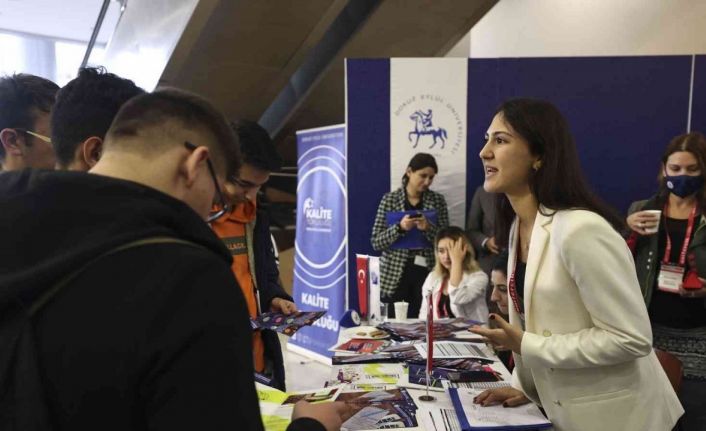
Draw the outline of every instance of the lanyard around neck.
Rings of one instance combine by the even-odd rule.
[[[678,263],[681,267],[685,266],[687,250],[690,243],[692,231],[695,223],[696,206],[695,204],[689,215],[688,222],[683,245],[680,254]],[[672,245],[667,223],[669,202],[667,201],[664,208],[664,221],[666,241],[665,252],[663,259],[663,263],[667,264],[670,263]]]
[[[522,312],[521,307],[517,292],[516,273],[517,266],[517,262],[520,258],[519,248],[519,239],[518,242],[518,247],[516,247],[515,258],[508,282],[508,291],[513,303],[515,309],[518,314],[522,316],[524,315],[523,310]]]

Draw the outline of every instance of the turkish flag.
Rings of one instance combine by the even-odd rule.
[[[357,273],[358,298],[359,312],[362,317],[368,317],[368,311],[368,255],[356,255]]]

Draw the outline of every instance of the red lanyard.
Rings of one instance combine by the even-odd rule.
[[[443,296],[443,291],[446,286],[447,286],[448,282],[448,278],[444,278],[439,293],[436,306],[437,312],[437,316],[440,318],[444,318],[449,316],[448,309],[446,309],[446,304],[444,304],[444,312],[445,312],[442,316],[441,304],[441,300]]]
[[[516,280],[516,276],[517,260],[520,258],[519,253],[519,240],[518,245],[515,255],[514,265],[511,272],[508,282],[508,290],[516,311],[519,315],[523,316],[524,314],[521,308],[519,300],[517,293]]]
[[[694,205],[689,216],[685,237],[678,264],[683,267],[685,266],[687,250],[691,239],[691,235],[694,225],[696,210],[696,205]],[[672,244],[667,226],[668,208],[669,205],[667,201],[664,208],[664,219],[666,239],[665,253],[663,259],[663,263],[668,264],[670,263]]]

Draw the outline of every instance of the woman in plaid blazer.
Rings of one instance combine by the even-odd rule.
[[[380,265],[381,277],[381,301],[386,303],[404,300],[409,303],[408,316],[417,316],[421,305],[421,289],[425,279],[435,264],[434,251],[432,247],[421,249],[391,249],[390,246],[412,229],[415,228],[423,232],[429,243],[433,244],[438,230],[448,226],[448,210],[444,196],[429,189],[438,170],[435,159],[432,155],[425,153],[417,153],[410,161],[402,179],[402,187],[384,195],[378,207],[371,239],[373,249],[382,252]],[[386,218],[386,213],[412,210],[435,210],[437,214],[437,225],[433,224],[423,216],[416,218],[405,215],[398,224],[388,225]],[[393,307],[389,307],[390,313],[394,312]]]

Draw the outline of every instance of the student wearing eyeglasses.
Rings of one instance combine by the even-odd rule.
[[[229,178],[225,186],[228,207],[221,217],[210,223],[215,232],[224,242],[233,256],[232,270],[245,297],[250,317],[255,318],[263,312],[272,311],[290,314],[298,310],[291,296],[284,291],[280,281],[279,272],[270,233],[268,215],[264,209],[258,207],[257,197],[260,188],[268,182],[271,173],[279,170],[282,162],[271,139],[266,130],[254,122],[242,120],[232,125],[238,136],[243,163],[237,173]],[[285,390],[284,364],[279,339],[275,332],[268,330],[253,331],[253,359],[255,371],[271,381],[271,386]]]
[[[243,295],[231,271],[232,256],[205,221],[219,215],[211,212],[213,201],[222,199],[222,184],[237,171],[241,161],[236,138],[225,117],[203,98],[177,90],[164,89],[133,98],[120,109],[106,135],[102,156],[88,174],[81,172],[26,170],[0,174],[0,236],[8,246],[0,248],[0,365],[0,422],[0,430],[46,429],[80,431],[207,429],[263,430],[252,369],[252,332]],[[331,430],[340,428],[343,403],[308,404],[302,401],[295,406],[289,430]]]
[[[55,159],[50,137],[50,113],[59,87],[54,83],[41,77],[27,74],[17,74],[0,78],[0,171],[13,171],[27,168],[48,169],[53,169]]]

